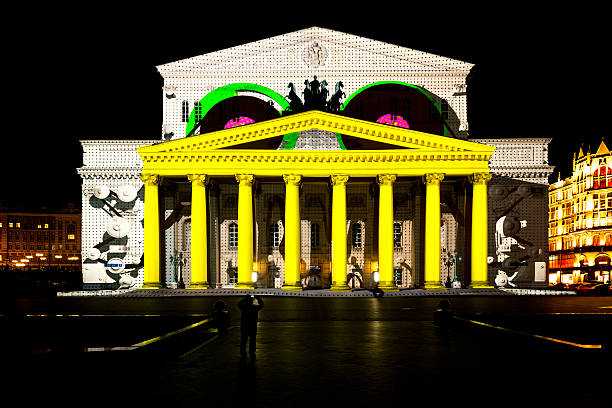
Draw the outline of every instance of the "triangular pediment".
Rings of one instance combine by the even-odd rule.
[[[350,66],[351,70],[371,70],[377,67],[408,72],[469,72],[473,64],[425,52],[320,27],[313,27],[293,32],[169,63],[156,67],[163,76],[175,72],[233,72],[254,69],[261,71],[270,69],[276,71],[317,68],[332,71],[339,70],[343,72]]]
[[[302,113],[294,114],[271,120],[189,137],[164,142],[142,147],[137,150],[142,153],[158,153],[212,151],[222,149],[246,149],[253,145],[253,150],[261,148],[262,141],[281,138],[287,135],[307,131],[316,130],[338,134],[351,138],[361,139],[369,146],[380,146],[380,149],[416,149],[439,152],[475,152],[492,154],[495,149],[491,146],[454,138],[426,133],[383,124],[370,122],[320,111],[309,111]],[[377,147],[369,150],[376,151]]]

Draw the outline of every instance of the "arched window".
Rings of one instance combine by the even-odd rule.
[[[361,223],[357,222],[352,224],[351,231],[351,235],[352,247],[357,248],[361,248],[362,246],[362,232]]]
[[[311,226],[311,246],[319,246],[320,244],[320,227],[318,223],[312,223]]]
[[[394,247],[397,248],[401,248],[402,246],[402,224],[399,222],[395,222],[394,225],[393,233]]]
[[[269,238],[270,238],[269,242],[271,247],[279,247],[280,245],[280,232],[278,223],[272,223],[270,226]]]
[[[181,118],[182,122],[187,122],[189,117],[189,102],[185,100],[182,103],[182,111]]]
[[[228,229],[228,246],[231,247],[237,247],[238,245],[238,225],[235,223],[230,223]]]
[[[603,188],[612,187],[612,169],[606,166],[602,166],[596,170],[593,174],[593,189],[599,189]]]
[[[583,235],[581,238],[580,243],[580,247],[584,247],[587,246],[587,235]]]
[[[599,235],[594,235],[592,239],[592,245],[595,246],[599,246],[600,244],[600,239]]]

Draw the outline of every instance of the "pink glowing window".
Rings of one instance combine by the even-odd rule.
[[[242,116],[231,119],[231,120],[228,121],[224,127],[224,129],[225,129],[236,127],[254,123],[256,122],[252,119],[248,117]]]
[[[382,116],[376,121],[379,123],[405,128],[409,128],[409,124],[408,123],[402,116],[398,115],[387,114]]]

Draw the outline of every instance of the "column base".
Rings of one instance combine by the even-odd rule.
[[[141,289],[146,289],[144,290],[153,289],[161,289],[162,287],[163,286],[159,283],[144,283],[142,287],[138,288]]]
[[[491,289],[495,287],[488,283],[488,281],[472,281],[469,287],[473,289],[479,288],[484,289]]]
[[[234,285],[234,289],[248,289],[250,290],[255,289],[255,284],[254,282],[250,282],[244,283],[237,283],[235,287]]]
[[[399,292],[399,288],[393,283],[388,283],[380,282],[377,286],[378,288],[384,292]]]
[[[209,289],[210,287],[210,285],[206,282],[202,282],[204,283],[191,283],[189,287],[185,288],[188,289]]]
[[[435,281],[431,282],[432,281],[428,282],[425,282],[423,289],[430,291],[439,290],[445,290],[448,289],[439,282]]]
[[[283,285],[281,289],[284,291],[302,291],[303,289],[301,285],[293,284],[295,285]]]
[[[333,292],[351,292],[351,290],[346,283],[342,284],[335,284],[335,283],[330,287],[330,291]]]

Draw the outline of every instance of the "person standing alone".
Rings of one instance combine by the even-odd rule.
[[[241,361],[245,361],[247,353],[247,340],[249,343],[249,353],[252,361],[255,361],[257,327],[258,321],[258,313],[264,306],[263,300],[259,296],[251,295],[246,295],[238,304],[238,306],[241,311],[241,336],[240,347]]]

